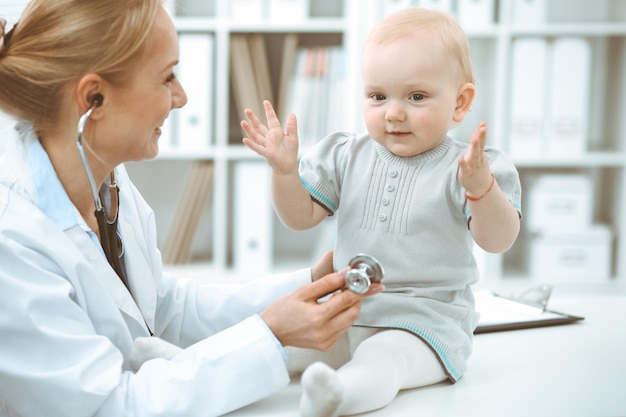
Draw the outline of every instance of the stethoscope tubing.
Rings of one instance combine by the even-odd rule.
[[[77,145],[83,166],[87,175],[96,209],[97,213],[98,212],[104,209],[99,195],[99,191],[97,187],[96,182],[88,161],[86,157],[82,143],[83,132],[87,121],[96,105],[94,103],[80,118],[77,127]]]

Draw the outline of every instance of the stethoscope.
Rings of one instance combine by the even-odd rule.
[[[91,107],[79,118],[77,129],[77,145],[81,159],[83,165],[90,185],[95,205],[95,215],[98,225],[100,236],[100,241],[108,262],[130,291],[123,267],[120,261],[124,253],[122,241],[118,231],[119,189],[115,181],[114,171],[111,172],[109,189],[110,215],[106,213],[106,209],[102,202],[101,197],[88,161],[86,157],[82,143],[83,133],[85,125],[93,110],[102,103],[102,95],[96,95],[92,101]]]
[[[123,267],[121,261],[124,251],[122,240],[118,230],[119,196],[119,188],[115,180],[114,171],[111,171],[108,198],[111,214],[107,214],[105,206],[102,203],[101,197],[83,148],[82,141],[84,128],[88,119],[95,108],[102,104],[103,99],[102,95],[97,94],[92,101],[91,106],[79,119],[77,127],[77,145],[82,163],[88,178],[95,205],[95,215],[97,220],[100,236],[101,245],[105,253],[107,260],[121,280],[131,295],[133,296]],[[144,317],[144,322],[150,335],[154,335],[150,327]]]

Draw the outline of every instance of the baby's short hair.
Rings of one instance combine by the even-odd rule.
[[[456,59],[463,82],[474,83],[474,79],[467,36],[455,18],[451,15],[442,11],[413,7],[398,11],[388,16],[372,29],[367,38],[366,43],[387,44],[404,37],[421,34],[438,37],[446,49],[451,59]]]

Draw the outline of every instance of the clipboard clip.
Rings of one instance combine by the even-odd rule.
[[[510,296],[505,296],[497,294],[496,296],[541,309],[542,312],[546,311],[553,287],[548,284],[544,284],[531,287],[517,294]]]

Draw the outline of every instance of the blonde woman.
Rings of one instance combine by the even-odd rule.
[[[185,92],[173,73],[179,57],[175,27],[158,0],[32,0],[13,29],[0,24],[0,109],[18,120],[18,138],[7,142],[0,166],[0,415],[25,417],[216,416],[255,401],[286,386],[289,379],[284,358],[286,345],[328,350],[357,317],[363,297],[349,292],[336,293],[321,307],[317,299],[344,286],[343,273],[332,273],[332,252],[325,255],[313,268],[261,280],[244,287],[221,286],[179,281],[163,273],[156,238],[154,215],[128,177],[123,162],[155,158],[162,126],[170,111],[186,104]],[[141,351],[131,360],[135,340],[165,340],[166,360]],[[368,295],[381,291],[378,285]]]

